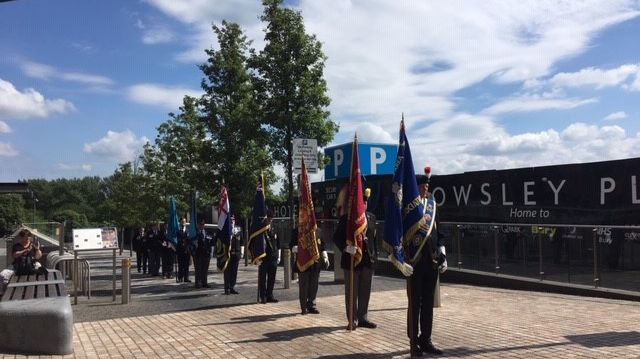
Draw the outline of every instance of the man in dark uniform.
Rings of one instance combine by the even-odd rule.
[[[186,218],[183,217],[181,220],[181,227],[178,233],[176,253],[178,265],[177,282],[191,282],[188,277],[189,275],[190,246],[190,242],[188,236],[188,229],[186,225]]]
[[[279,301],[273,297],[273,292],[275,282],[277,267],[280,262],[281,258],[280,244],[279,239],[271,224],[273,216],[273,212],[270,208],[267,212],[266,222],[269,226],[269,228],[265,233],[266,248],[265,249],[265,256],[259,266],[258,277],[258,288],[261,303],[275,303]]]
[[[442,234],[438,231],[437,210],[429,240],[424,246],[417,262],[413,263],[413,273],[408,279],[411,306],[408,311],[408,333],[411,342],[416,344],[411,349],[411,356],[421,356],[423,352],[441,355],[442,351],[434,346],[431,340],[433,317],[434,294],[439,273],[444,273],[447,267],[446,254]],[[428,192],[429,184],[429,176],[421,176],[419,180],[420,198],[426,211],[429,206],[435,206],[435,202],[428,204],[427,200],[432,194]]]
[[[135,237],[133,241],[133,249],[136,253],[137,271],[139,274],[143,270],[146,275],[147,270],[148,258],[147,253],[145,249],[145,232],[144,227],[141,226],[138,230],[138,232]]]
[[[194,258],[195,276],[195,287],[198,288],[202,287],[205,288],[211,288],[208,284],[208,273],[212,251],[212,247],[214,244],[213,238],[205,232],[205,223],[204,219],[200,219],[197,228]]]
[[[164,235],[159,229],[158,224],[152,224],[150,229],[147,233],[146,238],[146,244],[148,249],[149,257],[149,274],[152,276],[158,276],[160,272],[161,256],[163,249],[162,243],[163,241]]]
[[[240,294],[234,289],[236,282],[239,262],[243,254],[242,251],[242,241],[241,230],[239,227],[235,227],[235,217],[231,215],[232,234],[228,248],[219,240],[218,242],[221,248],[225,253],[219,256],[218,255],[218,260],[222,259],[226,261],[226,264],[220,269],[224,271],[224,283],[225,295],[234,294]]]
[[[377,258],[376,229],[376,218],[374,214],[370,212],[366,212],[367,224],[366,235],[363,242],[363,257],[359,264],[354,267],[353,280],[354,294],[353,305],[356,316],[354,322],[348,324],[347,330],[354,330],[358,327],[371,328],[377,328],[376,324],[368,320],[368,308],[371,291],[371,287],[374,269],[374,264]],[[348,320],[352,319],[350,305],[349,292],[351,277],[351,258],[356,252],[357,248],[354,246],[348,246],[346,242],[347,222],[347,216],[345,213],[340,219],[334,237],[334,242],[338,248],[342,252],[341,261],[341,267],[344,271],[345,285],[345,296],[346,312]],[[370,190],[368,188],[365,192],[364,202],[366,211],[368,197]]]
[[[316,305],[316,299],[319,282],[320,270],[324,267],[325,269],[329,267],[329,261],[327,253],[325,249],[324,242],[321,241],[320,237],[316,237],[319,252],[321,253],[319,260],[318,260],[307,268],[299,268],[296,260],[296,267],[298,270],[299,298],[302,315],[311,314],[318,314],[320,313]],[[293,254],[298,254],[298,230],[297,226],[293,228],[291,240],[289,246]]]
[[[175,248],[169,240],[167,234],[166,227],[163,223],[162,231],[163,235],[162,248],[161,247],[162,262],[162,274],[163,278],[168,279],[173,279],[173,275],[175,256]]]

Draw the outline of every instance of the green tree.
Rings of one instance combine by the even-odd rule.
[[[264,11],[261,20],[266,23],[264,50],[252,55],[249,63],[256,73],[254,81],[260,103],[263,120],[270,134],[270,149],[276,161],[284,165],[287,177],[289,207],[293,206],[292,140],[296,138],[309,138],[316,139],[320,147],[330,142],[338,130],[338,125],[329,118],[330,114],[328,110],[330,99],[327,94],[327,87],[324,75],[325,56],[320,43],[315,36],[306,33],[303,18],[300,12],[283,7],[283,0],[263,0]]]
[[[0,197],[0,236],[8,233],[12,231],[25,221],[26,212],[24,208],[25,202],[22,196],[17,194],[2,194]]]
[[[149,209],[148,213],[149,219],[158,220],[164,220],[167,214],[169,196],[176,195],[181,203],[190,203],[191,196],[195,191],[199,191],[202,199],[201,203],[211,202],[214,195],[214,175],[216,171],[212,158],[209,134],[199,112],[197,101],[194,97],[185,96],[179,114],[169,113],[170,119],[158,126],[158,134],[153,145],[146,144],[142,158],[142,168],[143,180],[141,184],[145,196],[144,200]]]
[[[259,112],[250,75],[247,69],[247,60],[250,44],[239,25],[223,21],[221,26],[213,26],[213,30],[217,37],[219,50],[210,49],[206,51],[209,60],[199,67],[205,76],[201,84],[205,93],[200,100],[203,117],[210,135],[209,163],[214,164],[216,182],[220,183],[223,179],[228,188],[233,211],[240,217],[247,218],[250,212],[257,182],[261,171],[273,179],[272,167],[273,163],[267,150],[268,132],[261,126]]]

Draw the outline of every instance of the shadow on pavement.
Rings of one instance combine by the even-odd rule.
[[[340,326],[338,327],[315,327],[296,329],[274,332],[264,334],[265,338],[256,340],[248,340],[235,342],[235,343],[262,342],[270,342],[283,341],[285,342],[299,338],[321,334],[327,334],[333,332],[337,330],[345,330],[346,327]]]
[[[317,359],[351,359],[368,358],[379,359],[392,358],[400,356],[409,354],[408,348],[407,350],[389,353],[361,353],[333,355],[325,355],[317,357]]]
[[[640,345],[640,333],[636,331],[629,331],[627,332],[606,332],[589,334],[579,335],[574,335],[566,336],[567,339],[573,342],[589,348],[622,346]]]
[[[235,318],[231,318],[232,321],[228,322],[218,323],[210,323],[195,325],[193,326],[212,326],[219,325],[236,324],[245,323],[260,322],[264,322],[275,321],[279,319],[288,317],[295,316],[295,314],[275,314],[271,315],[261,315],[242,317]]]

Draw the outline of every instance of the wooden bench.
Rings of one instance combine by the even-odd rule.
[[[73,352],[73,318],[70,300],[66,292],[64,279],[60,270],[49,270],[48,274],[14,275],[11,279],[4,294],[0,300],[0,351],[12,353],[31,354],[69,354]]]

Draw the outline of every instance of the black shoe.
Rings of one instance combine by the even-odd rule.
[[[351,331],[356,330],[357,326],[355,323],[351,323],[347,325],[346,330]]]
[[[211,286],[207,284],[203,284],[202,287],[205,288],[211,288]]]
[[[229,295],[230,293],[229,289],[225,289],[224,292],[225,295]]]
[[[141,273],[141,269],[138,268],[137,271],[139,273]]]
[[[313,314],[320,314],[320,313],[318,309],[314,307],[310,307],[312,308],[308,308],[308,313]]]
[[[419,346],[416,346],[410,349],[410,357],[412,358],[417,357],[421,357],[423,356],[423,352],[420,348]]]
[[[269,298],[268,299],[267,297],[266,302],[271,303],[276,303],[280,302],[276,299],[272,297]]]
[[[240,293],[238,292],[234,289],[233,288],[229,290],[230,294],[233,294],[236,295]]]
[[[378,326],[374,323],[367,320],[361,320],[359,321],[358,322],[358,327],[361,327],[373,329],[377,327]]]
[[[309,313],[309,311],[305,308],[304,307],[301,311],[301,315],[305,315]]]
[[[195,288],[201,288],[201,287],[200,283],[196,282],[195,284]]]
[[[443,354],[443,351],[435,347],[431,341],[429,340],[422,340],[419,345],[421,350],[426,353],[432,354],[439,355]]]
[[[189,283],[193,282],[192,281],[188,279],[185,279],[184,282]]]
[[[267,303],[267,299],[265,298],[261,298],[260,301],[261,304],[265,304]]]

